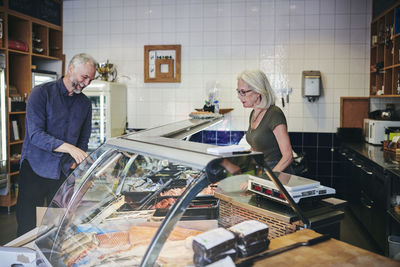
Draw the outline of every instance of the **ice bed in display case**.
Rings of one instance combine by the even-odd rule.
[[[215,183],[227,177],[234,179],[225,169],[230,163],[239,166],[242,171],[256,175],[263,171],[258,162],[263,158],[257,153],[229,156],[206,154],[207,148],[213,145],[183,141],[185,137],[221,120],[219,117],[205,120],[188,120],[108,140],[78,166],[61,187],[45,212],[35,245],[43,260],[50,266],[123,266],[192,265],[193,255],[191,244],[192,237],[199,233],[217,227],[218,207],[219,201],[213,197]]]

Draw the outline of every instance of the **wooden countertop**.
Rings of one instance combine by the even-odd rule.
[[[330,240],[311,246],[302,246],[282,253],[256,262],[253,266],[294,266],[299,267],[304,266],[308,267],[313,266],[390,266],[400,266],[400,262],[397,262],[391,259],[374,253],[348,244],[344,242],[331,238]],[[310,229],[304,229],[297,232],[273,239],[272,239],[268,250],[272,250],[298,242],[303,242],[321,235]]]
[[[223,114],[222,115],[230,112],[234,109],[232,108],[223,108],[219,109],[219,114]],[[194,109],[197,111],[203,111],[203,109]]]

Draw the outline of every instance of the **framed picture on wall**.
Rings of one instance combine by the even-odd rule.
[[[181,45],[144,45],[144,82],[148,83],[155,82],[167,82],[176,83],[181,81]]]

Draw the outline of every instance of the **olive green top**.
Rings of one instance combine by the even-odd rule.
[[[249,127],[246,134],[246,139],[249,145],[256,151],[263,152],[264,154],[264,163],[275,161],[279,161],[282,156],[277,141],[273,132],[275,127],[281,124],[288,125],[284,114],[280,108],[272,104],[267,110],[262,119],[260,123],[256,129],[251,129],[251,120],[254,110],[251,113],[249,121]]]

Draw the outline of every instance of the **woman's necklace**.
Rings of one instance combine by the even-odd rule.
[[[262,112],[263,114],[263,110],[261,110],[254,118],[254,113],[251,120],[252,123],[256,122],[259,117]]]
[[[253,125],[264,111],[265,110],[261,110],[255,117],[253,112],[253,115],[251,119],[250,132],[251,133],[253,133],[251,132],[257,128],[255,128],[252,127]]]

